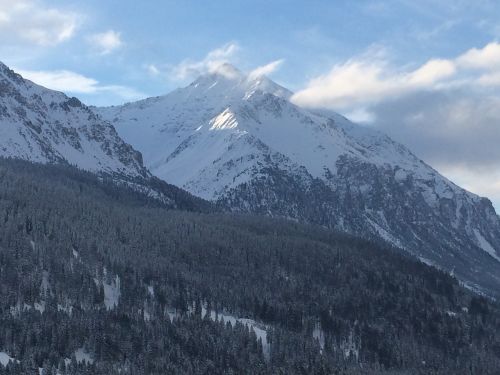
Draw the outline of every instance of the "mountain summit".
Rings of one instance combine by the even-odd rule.
[[[313,112],[299,107],[290,102],[291,92],[265,77],[250,77],[226,65],[222,71],[201,76],[188,86],[162,96],[120,106],[96,109],[100,115],[113,123],[124,139],[143,152],[145,163],[154,174],[196,195],[219,203],[233,210],[285,217],[321,225],[374,239],[381,239],[418,257],[422,260],[454,273],[472,288],[496,294],[500,289],[500,220],[490,202],[458,187],[415,156],[406,148],[383,134],[354,124],[338,114]]]

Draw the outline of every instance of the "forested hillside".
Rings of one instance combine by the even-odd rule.
[[[500,366],[500,309],[495,303],[466,290],[451,276],[382,246],[311,226],[267,218],[209,213],[183,195],[192,211],[172,210],[134,191],[69,167],[43,166],[20,161],[0,160],[0,361],[0,374],[32,374],[43,368],[43,374],[353,374],[496,374]]]

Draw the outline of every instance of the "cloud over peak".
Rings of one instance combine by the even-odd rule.
[[[239,61],[240,46],[236,42],[231,42],[223,45],[210,51],[200,60],[186,59],[175,65],[168,65],[146,64],[143,66],[151,76],[163,76],[172,81],[183,81],[192,79],[204,74],[218,74],[226,77],[230,79],[246,77],[244,73],[234,67],[234,63]],[[271,74],[280,68],[284,61],[283,59],[279,59],[253,69],[246,75],[250,79],[255,79],[261,76]]]
[[[168,76],[174,80],[183,80],[194,77],[201,74],[220,72],[222,66],[231,62],[237,52],[240,48],[238,44],[234,43],[228,43],[211,51],[202,59],[198,61],[187,59],[176,65],[170,67]]]

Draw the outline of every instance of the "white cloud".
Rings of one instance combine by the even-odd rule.
[[[107,30],[109,31],[94,34],[88,37],[88,41],[94,49],[98,50],[102,54],[108,54],[123,46],[123,43],[121,39],[121,33],[117,32],[113,30]]]
[[[0,44],[12,44],[23,42],[41,46],[51,46],[56,45],[69,39],[73,36],[82,18],[75,13],[48,7],[43,5],[40,1],[30,0],[0,0]]]
[[[349,60],[344,63],[335,65],[329,72],[311,80],[304,89],[297,92],[292,98],[295,103],[308,107],[326,107],[332,109],[345,109],[352,110],[356,107],[370,105],[407,93],[422,90],[438,90],[456,86],[472,85],[477,86],[500,86],[500,43],[491,43],[480,49],[474,48],[468,51],[454,59],[431,59],[416,69],[403,71],[394,68],[384,56],[368,54]]]
[[[458,56],[457,63],[465,68],[486,69],[500,69],[500,43],[493,42],[480,49],[474,48],[468,51],[459,57]]]
[[[224,69],[225,64],[227,64],[231,62],[239,48],[238,44],[234,43],[228,43],[220,47],[211,51],[201,60],[197,61],[189,60],[185,60],[169,69],[169,78],[176,80],[184,80],[205,73],[219,72],[223,74],[231,74],[230,69]]]
[[[373,123],[375,120],[375,113],[371,112],[365,108],[357,108],[352,111],[345,114],[345,118],[346,117],[351,121],[361,124],[366,124]]]
[[[68,93],[81,94],[90,94],[109,93],[117,96],[125,100],[137,100],[145,97],[146,95],[134,89],[125,86],[117,85],[102,85],[95,79],[87,77],[78,73],[66,70],[48,71],[37,71],[14,69],[25,78],[47,88]]]
[[[500,86],[500,69],[499,71],[490,73],[486,73],[480,76],[477,81],[478,84],[484,86]]]
[[[296,93],[292,98],[295,103],[308,107],[349,108],[360,104],[364,105],[377,102],[388,96],[400,95],[405,92],[433,86],[447,78],[453,76],[456,71],[454,63],[448,60],[432,59],[417,69],[406,72],[400,72],[390,67],[387,61],[365,55],[363,58],[350,60],[345,63],[334,66],[327,74],[317,77],[310,81],[306,88]]]
[[[282,65],[284,61],[283,59],[279,59],[271,62],[267,64],[256,68],[249,73],[249,77],[250,79],[254,79],[260,77],[260,76],[269,75],[276,71]]]
[[[98,84],[96,80],[71,71],[64,70],[50,71],[35,71],[14,69],[25,78],[30,80],[42,86],[59,91],[70,91],[76,93],[90,93],[95,92]]]
[[[409,84],[417,86],[424,86],[431,85],[444,79],[452,76],[456,73],[456,69],[455,65],[452,61],[448,60],[440,59],[434,59],[429,61],[409,75]]]

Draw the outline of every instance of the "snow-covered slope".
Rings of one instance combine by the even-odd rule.
[[[453,272],[472,286],[495,293],[500,291],[500,220],[489,201],[459,188],[416,157],[407,149],[381,133],[355,125],[338,114],[313,112],[298,107],[289,101],[291,92],[264,77],[250,78],[227,64],[217,73],[202,76],[188,86],[166,95],[116,107],[95,109],[103,118],[112,122],[124,139],[142,152],[146,164],[154,174],[198,196],[215,201],[234,210],[286,217],[322,225],[363,236],[382,239],[408,251],[426,261]]]
[[[62,93],[46,89],[22,78],[0,62],[0,156],[19,158],[42,163],[66,162],[91,172],[103,172],[131,177],[146,177],[149,173],[142,163],[141,155],[119,137],[113,126],[99,118],[76,98],[70,98]]]

